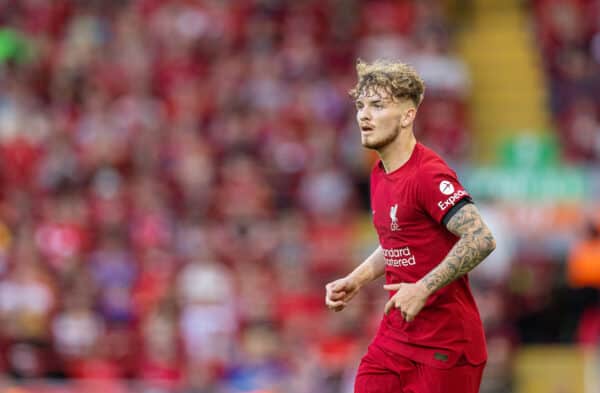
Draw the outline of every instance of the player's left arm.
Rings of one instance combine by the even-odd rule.
[[[467,203],[458,210],[449,220],[446,226],[449,231],[460,238],[442,262],[419,281],[425,286],[429,295],[472,270],[484,260],[496,247],[495,240],[491,232],[481,217],[477,208],[473,203]]]
[[[420,311],[431,294],[472,270],[488,256],[495,248],[495,240],[491,232],[481,217],[477,208],[473,203],[465,203],[448,221],[446,226],[448,230],[460,238],[442,262],[420,280],[413,284],[404,283],[384,285],[385,290],[397,291],[395,295],[388,301],[385,307],[386,314],[394,308],[399,309],[407,322],[411,322]]]

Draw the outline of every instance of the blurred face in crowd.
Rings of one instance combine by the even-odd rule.
[[[402,135],[404,130],[411,130],[416,113],[416,109],[414,103],[409,99],[397,98],[392,96],[381,88],[373,88],[365,91],[358,96],[355,102],[357,112],[356,118],[361,131],[361,142],[364,147],[376,150],[380,150],[393,143]]]

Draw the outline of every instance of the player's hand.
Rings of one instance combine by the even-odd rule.
[[[339,279],[329,283],[325,286],[326,292],[325,303],[328,308],[336,312],[343,310],[351,299],[356,295],[360,288],[358,284],[350,278],[346,277],[345,278]]]
[[[385,314],[389,314],[390,311],[395,308],[399,310],[402,314],[403,318],[406,322],[412,322],[424,306],[427,300],[429,295],[425,287],[420,283],[400,283],[398,284],[392,284],[384,285],[384,289],[391,291],[397,291],[389,300],[386,304],[384,310]]]

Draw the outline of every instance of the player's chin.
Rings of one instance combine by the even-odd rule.
[[[368,138],[363,137],[361,141],[363,147],[368,148],[366,149],[371,149],[375,150],[381,147],[381,143],[380,143],[377,141],[372,140]]]

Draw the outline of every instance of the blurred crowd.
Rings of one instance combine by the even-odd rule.
[[[542,62],[546,70],[547,80],[550,89],[550,105],[557,124],[560,138],[567,159],[573,162],[591,162],[598,163],[600,159],[600,88],[600,2],[596,0],[532,0],[537,36],[540,46]]]
[[[7,1],[1,10],[0,53],[0,155],[2,162],[0,293],[0,371],[18,378],[130,378],[160,382],[164,388],[198,392],[248,392],[267,387],[287,392],[336,392],[351,384],[353,369],[379,318],[381,309],[366,293],[345,315],[329,315],[323,304],[325,282],[349,271],[375,239],[372,233],[361,243],[371,158],[362,151],[347,90],[354,84],[353,66],[357,58],[412,58],[428,82],[428,98],[421,115],[421,134],[452,160],[467,151],[463,103],[469,81],[463,65],[449,54],[448,30],[441,7],[435,2],[366,3],[346,1],[43,1]]]
[[[426,99],[419,113],[418,138],[452,163],[463,163],[470,149],[465,105],[470,79],[463,63],[452,54],[452,33],[443,8],[438,1],[373,2],[345,0],[242,0],[131,0],[10,0],[0,3],[0,376],[28,381],[40,378],[69,379],[138,380],[143,392],[236,393],[240,392],[350,393],[355,369],[380,319],[386,294],[376,284],[365,290],[344,313],[332,314],[324,308],[324,283],[350,271],[377,244],[368,216],[368,173],[374,157],[362,150],[348,91],[353,85],[355,59],[400,58],[415,65],[427,84]],[[503,392],[509,382],[511,348],[530,331],[536,339],[535,315],[520,328],[511,323],[523,319],[517,310],[506,311],[506,276],[483,272],[473,279],[489,338],[491,356],[485,391]],[[525,284],[519,274],[514,293],[525,286],[541,292],[522,295],[536,311],[555,270],[541,269],[548,275]]]

